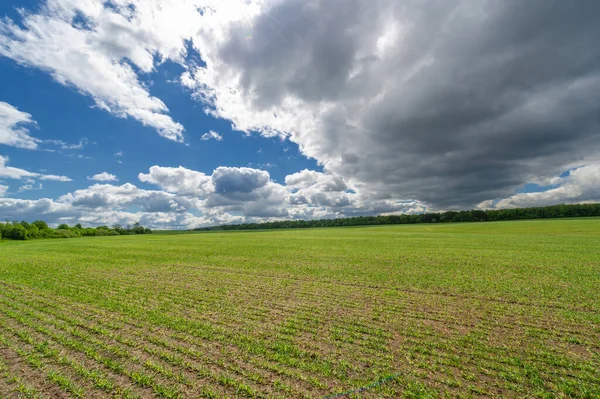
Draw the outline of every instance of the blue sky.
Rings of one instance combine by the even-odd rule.
[[[174,119],[183,124],[186,130],[184,143],[173,142],[158,136],[153,128],[144,126],[134,120],[118,118],[94,106],[94,102],[72,88],[56,83],[47,73],[31,68],[24,68],[8,58],[0,58],[0,85],[3,91],[1,99],[32,115],[38,126],[31,129],[32,135],[43,140],[60,140],[70,144],[77,144],[83,139],[86,143],[82,149],[51,152],[41,151],[30,151],[7,146],[2,148],[2,154],[8,155],[13,166],[35,171],[46,170],[54,174],[70,176],[74,182],[46,184],[43,190],[18,192],[21,181],[7,181],[15,198],[34,199],[43,196],[54,198],[67,192],[86,187],[90,182],[85,178],[105,171],[118,176],[120,181],[137,181],[137,175],[153,165],[180,166],[209,173],[219,166],[253,167],[268,170],[275,181],[283,181],[285,176],[306,168],[320,170],[315,161],[301,155],[296,144],[282,138],[268,138],[232,130],[231,122],[206,115],[201,104],[191,99],[189,91],[170,81],[177,79],[182,70],[176,65],[167,63],[157,68],[156,72],[142,76],[142,80],[150,85],[150,93],[160,98],[169,108]],[[201,141],[201,135],[212,130],[224,137],[222,141],[211,140]],[[56,149],[49,144],[46,149]],[[140,187],[148,186],[139,182]]]
[[[403,4],[388,0],[376,4],[360,0],[341,10],[337,0],[254,0],[250,1],[174,0],[8,0],[0,6],[0,218],[88,224],[141,223],[160,228],[187,228],[214,224],[283,219],[301,219],[434,210],[548,205],[558,203],[595,202],[600,198],[598,124],[600,76],[595,40],[600,32],[592,19],[594,3],[558,11],[541,2],[535,15],[516,1],[479,10],[479,2]],[[576,25],[564,13],[581,15]]]

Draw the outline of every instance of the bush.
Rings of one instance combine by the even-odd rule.
[[[28,237],[28,233],[26,229],[20,224],[16,224],[12,225],[9,225],[5,227],[3,232],[3,236],[8,239],[19,240],[26,240]]]
[[[120,234],[114,230],[110,229],[97,229],[95,233],[96,236],[117,236]]]
[[[53,229],[48,226],[46,222],[39,220],[32,223],[25,221],[8,223],[0,223],[0,238],[19,240],[42,238],[74,238],[84,236],[110,236],[136,234],[149,234],[153,232],[149,229],[144,227],[137,223],[133,226],[127,226],[127,228],[123,228],[119,225],[115,225],[113,230],[106,226],[100,226],[96,228],[88,228],[84,227],[79,223],[70,228],[67,224],[60,224],[57,229]]]
[[[43,230],[51,230],[45,221],[37,220],[32,223],[32,225],[36,226],[40,231]]]
[[[96,236],[97,230],[96,230],[92,228],[83,228],[79,231],[82,237],[83,236]]]
[[[54,238],[73,238],[78,237],[80,236],[76,233],[69,230],[62,229],[58,229],[54,231]]]

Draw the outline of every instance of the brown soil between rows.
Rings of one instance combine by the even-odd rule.
[[[18,378],[26,385],[34,389],[47,398],[66,399],[71,397],[67,393],[47,379],[45,375],[39,370],[33,368],[16,353],[11,349],[7,348],[0,342],[0,356],[7,368],[7,375]],[[8,383],[10,390],[6,394],[16,398],[22,397],[19,393],[14,391],[16,388],[16,383]]]

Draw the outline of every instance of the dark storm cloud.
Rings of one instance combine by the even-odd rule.
[[[289,1],[275,3],[256,19],[249,38],[247,26],[233,25],[227,42],[217,51],[221,62],[239,73],[238,88],[253,110],[275,109],[290,97],[300,101],[299,108],[310,109],[316,117],[308,128],[304,119],[289,133],[307,155],[315,158],[328,169],[372,194],[373,198],[414,198],[440,208],[473,206],[486,199],[509,196],[518,187],[530,181],[555,176],[576,162],[586,163],[600,153],[600,23],[600,3],[596,1],[435,1],[355,0]]]

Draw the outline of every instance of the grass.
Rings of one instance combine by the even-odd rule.
[[[399,397],[414,398],[475,397],[600,398],[600,219],[575,219],[464,224],[419,225],[108,237],[0,243],[0,397],[181,398],[191,397],[306,398],[338,397],[359,398]]]

